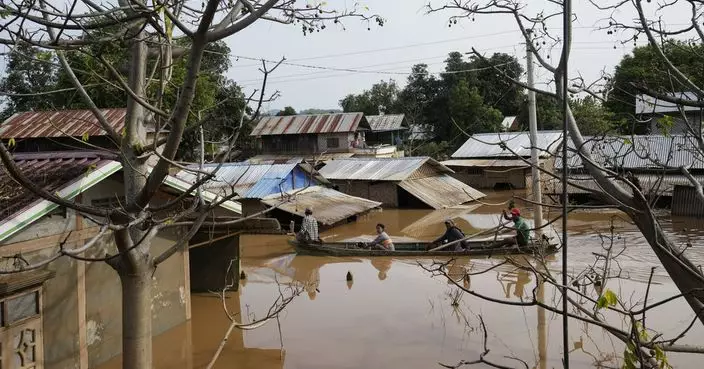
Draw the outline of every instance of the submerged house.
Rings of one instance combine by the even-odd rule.
[[[530,186],[531,170],[529,163],[531,155],[531,144],[529,132],[508,132],[506,133],[488,133],[474,134],[456,151],[452,154],[451,159],[441,163],[454,170],[454,177],[471,186],[478,188],[513,188],[522,189]],[[537,135],[537,145],[540,164],[544,169],[551,171],[554,165],[554,155],[561,146],[562,138],[561,131],[539,131]]]
[[[429,208],[440,209],[451,207],[469,202],[484,197],[484,194],[452,177],[453,171],[447,167],[428,157],[410,157],[406,158],[353,158],[330,161],[319,171],[321,175],[332,182],[341,191],[347,194],[380,202],[387,207]]]
[[[104,262],[87,263],[65,256],[39,269],[0,276],[0,299],[7,308],[2,311],[0,343],[4,350],[3,363],[14,363],[12,368],[87,368],[97,366],[121,352],[121,327],[120,282],[116,273]],[[99,226],[74,211],[40,198],[14,181],[3,168],[0,174],[0,204],[2,211],[0,222],[0,268],[7,270],[47,260],[59,252],[59,248],[76,249],[98,234]],[[96,205],[117,202],[123,187],[120,176],[121,164],[103,152],[69,152],[16,153],[13,158],[21,172],[37,185],[63,198],[89,205]],[[157,268],[153,290],[153,331],[158,334],[186,321],[190,316],[190,304],[187,251],[179,251]],[[116,251],[111,236],[107,235],[81,255],[90,258],[101,258]],[[154,253],[164,251],[178,239],[181,229],[159,231],[153,242]]]
[[[690,181],[681,171],[680,167],[685,167],[699,183],[704,183],[704,158],[697,148],[697,143],[693,137],[685,135],[636,135],[630,136],[584,137],[585,143],[584,148],[596,163],[618,174],[613,176],[617,182],[627,177],[636,179],[641,190],[650,200],[662,206],[669,206],[672,201],[673,214],[689,215],[704,210],[704,204],[698,201],[685,201],[673,198],[677,191],[686,200],[687,188],[692,186]],[[570,141],[567,162],[569,182],[578,186],[568,186],[567,190],[571,200],[586,201],[599,198],[593,192],[601,192],[600,187],[588,172]],[[546,193],[559,200],[562,190],[561,182],[552,178],[548,183]],[[556,171],[561,173],[562,159],[559,155],[555,163]]]
[[[312,208],[319,223],[324,227],[333,225],[378,207],[381,203],[343,194],[328,187],[331,183],[314,170],[311,165],[303,163],[281,164],[262,164],[224,163],[215,173],[215,177],[203,186],[207,191],[222,197],[232,196],[241,206],[241,214],[248,217],[257,214],[269,213],[283,224],[288,224],[292,220],[300,222],[306,207]],[[177,179],[189,184],[196,183],[196,174],[184,170],[174,175]],[[207,171],[216,169],[218,164],[207,164],[203,169]]]

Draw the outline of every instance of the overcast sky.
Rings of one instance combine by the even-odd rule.
[[[468,52],[473,47],[488,54],[502,52],[517,56],[525,64],[525,50],[515,24],[510,17],[499,15],[476,16],[475,21],[463,20],[449,28],[447,18],[454,13],[447,11],[426,15],[425,0],[368,0],[363,4],[387,20],[383,28],[372,24],[369,31],[366,24],[352,19],[346,20],[346,31],[332,24],[319,33],[303,36],[300,27],[259,21],[244,31],[227,40],[233,55],[274,60],[286,57],[288,62],[308,65],[312,67],[283,65],[270,78],[269,88],[279,90],[282,97],[265,108],[279,109],[289,105],[298,110],[309,108],[339,108],[338,101],[347,94],[360,92],[380,80],[394,79],[403,86],[412,64],[427,63],[431,72],[443,71],[443,61],[450,51]],[[598,78],[602,69],[611,72],[622,57],[631,51],[633,44],[622,45],[619,40],[623,38],[595,28],[605,25],[604,17],[609,14],[597,10],[585,0],[578,0],[573,7],[578,19],[574,25],[574,43],[570,69],[572,75],[579,73],[589,80]],[[249,91],[260,86],[261,75],[257,70],[259,62],[233,57],[233,65],[228,75]],[[352,0],[328,0],[329,7],[340,7],[353,4]],[[362,70],[386,73],[343,72],[312,68],[314,67]],[[544,71],[538,71],[537,78],[544,81],[550,76]],[[556,61],[559,56],[556,51],[552,59]],[[630,19],[633,14],[620,14]],[[434,4],[442,4],[442,0],[434,0]]]

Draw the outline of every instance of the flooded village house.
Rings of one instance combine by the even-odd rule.
[[[347,194],[364,198],[382,203],[384,207],[428,208],[439,209],[448,208],[482,198],[484,194],[452,177],[453,171],[429,157],[410,157],[406,158],[350,158],[333,160],[326,163],[320,170],[321,175],[335,184],[338,189]]]
[[[241,208],[241,215],[246,216],[261,214],[271,208],[275,209],[267,212],[268,216],[278,219],[281,224],[287,225],[292,221],[299,224],[307,207],[313,209],[316,218],[323,229],[357,216],[381,205],[382,203],[344,194],[331,188],[331,183],[307,163],[270,164],[224,163],[215,174],[215,178],[207,182],[204,186],[208,191],[222,197],[234,195]],[[195,183],[197,177],[191,172],[181,171],[174,176],[188,184]],[[203,169],[207,171],[217,168],[216,164],[207,164]]]
[[[680,167],[685,167],[699,183],[704,182],[704,160],[698,152],[696,139],[689,135],[634,135],[627,136],[585,137],[584,149],[589,153],[594,161],[618,174],[615,179],[622,180],[627,178],[641,189],[645,196],[660,207],[671,207],[673,215],[703,216],[704,212],[701,202],[694,200],[694,189],[690,181],[681,171]],[[587,171],[580,157],[576,153],[573,145],[570,141],[568,153],[568,176],[570,182],[579,186],[568,186],[568,191],[571,201],[600,201],[599,195],[600,187]],[[559,181],[552,179],[547,182],[546,194],[558,201],[562,192],[562,186]],[[555,164],[557,172],[561,174],[562,158],[558,157]]]
[[[117,274],[103,261],[85,262],[64,256],[42,268],[0,276],[0,337],[2,368],[94,368],[121,353],[121,287]],[[87,111],[73,111],[18,113],[3,123],[0,136],[7,144],[11,139],[15,142],[13,158],[17,167],[34,184],[62,198],[86,205],[103,206],[118,206],[124,202],[121,163],[107,151],[90,151],[80,148],[81,142],[90,141],[97,144],[105,134]],[[71,210],[38,197],[15,181],[3,167],[0,177],[0,269],[9,271],[46,260],[59,252],[61,246],[67,250],[80,247],[99,233],[99,224]],[[152,312],[153,334],[158,335],[190,319],[191,269],[198,276],[203,263],[191,263],[188,249],[177,252],[158,267],[154,276]],[[175,227],[159,231],[152,241],[152,252],[158,254],[173,245],[186,232],[184,228]],[[78,256],[99,259],[117,251],[109,231],[95,245]],[[170,176],[154,201],[167,201],[187,189],[181,181]],[[227,200],[219,208],[221,215],[238,216],[238,204]],[[103,111],[117,130],[123,123],[124,115],[117,114],[115,109]],[[190,241],[192,246],[205,242],[212,243],[214,231],[208,230]],[[223,257],[212,257],[223,250],[215,248],[206,258],[226,262]],[[202,196],[207,202],[219,198],[206,190]],[[265,224],[265,228],[279,228],[276,221]],[[225,235],[236,234],[238,230],[224,229]],[[90,132],[92,139],[85,140],[82,132]],[[257,224],[241,224],[256,230]],[[63,151],[43,151],[62,147]],[[221,242],[232,242],[220,236]],[[62,129],[54,125],[61,121]],[[225,268],[221,266],[217,271],[224,272]]]
[[[376,132],[382,135],[374,135],[372,128],[363,113],[335,113],[331,114],[280,116],[269,116],[260,118],[250,136],[256,137],[259,154],[249,159],[249,163],[280,163],[299,158],[310,160],[326,160],[344,157],[360,156],[375,157],[391,157],[402,156],[402,152],[398,152],[396,145],[375,145],[367,140],[367,135],[372,134],[374,138],[384,139],[382,131]],[[403,129],[392,129],[393,133]],[[402,124],[402,120],[393,123]]]
[[[370,126],[370,130],[366,135],[366,141],[369,146],[377,146],[380,148],[386,148],[388,153],[392,155],[395,150],[399,150],[402,143],[407,136],[409,127],[404,114],[384,114],[380,115],[366,116]],[[404,155],[396,154],[397,157]]]
[[[480,188],[505,188],[518,189],[529,188],[531,184],[531,169],[529,164],[531,156],[531,144],[529,132],[504,132],[502,133],[488,133],[474,134],[456,151],[452,155],[450,160],[443,161],[442,164],[454,170],[453,176],[459,180],[473,187]],[[537,147],[541,167],[546,170],[552,171],[554,167],[554,157],[562,142],[562,134],[558,131],[538,131],[537,136]]]

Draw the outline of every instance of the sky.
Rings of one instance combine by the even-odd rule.
[[[449,10],[427,15],[425,6],[428,0],[369,0],[361,3],[387,20],[384,26],[371,25],[352,19],[345,20],[345,31],[331,24],[321,32],[304,37],[299,26],[259,21],[245,30],[226,40],[232,51],[232,65],[227,75],[249,91],[260,87],[262,74],[257,70],[261,63],[251,60],[261,58],[274,61],[285,57],[287,62],[309,66],[283,65],[269,77],[268,91],[278,90],[282,96],[264,108],[277,110],[289,105],[298,110],[309,108],[339,108],[339,100],[351,93],[359,93],[380,80],[395,79],[400,85],[404,84],[412,65],[419,63],[427,63],[431,72],[443,71],[446,56],[450,51],[470,52],[472,47],[488,55],[498,51],[517,56],[521,63],[525,63],[525,48],[522,44],[520,34],[513,19],[504,15],[480,15],[473,21],[464,19],[448,28],[448,16],[459,14]],[[609,35],[606,30],[597,29],[609,23],[604,19],[610,14],[598,10],[585,0],[574,1],[575,20],[570,71],[571,76],[582,75],[587,82],[599,78],[603,69],[611,74],[615,65],[633,49],[633,43],[622,44],[623,35]],[[352,5],[353,1],[339,0],[328,0],[328,7],[341,8]],[[551,76],[544,70],[537,68],[536,81],[547,82]],[[553,32],[560,33],[560,19],[555,20]],[[332,71],[324,68],[352,69],[356,72]],[[623,12],[616,15],[627,19],[634,15]],[[442,5],[444,0],[430,0],[433,5]],[[560,55],[555,50],[551,60],[557,61]],[[678,18],[689,16],[683,13]],[[539,9],[527,9],[533,12]]]

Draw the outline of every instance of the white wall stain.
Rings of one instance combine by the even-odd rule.
[[[104,329],[104,326],[100,324],[93,320],[89,320],[86,325],[87,345],[91,346],[101,341],[102,339],[101,335]]]
[[[181,306],[186,304],[186,294],[185,287],[183,286],[179,286],[179,296]]]

